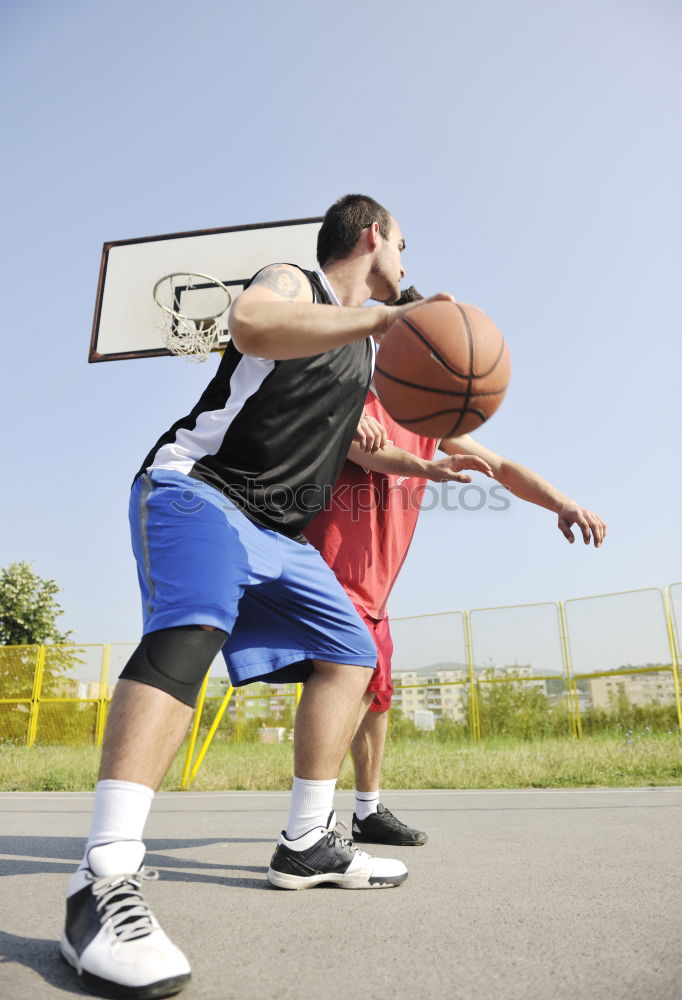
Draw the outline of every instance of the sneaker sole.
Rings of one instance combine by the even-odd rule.
[[[91,993],[114,1000],[159,1000],[166,997],[173,996],[185,989],[191,978],[191,974],[186,974],[162,980],[141,986],[130,986],[116,983],[97,976],[82,968],[77,955],[66,936],[62,935],[59,946],[61,956],[77,973],[83,984]]]
[[[269,867],[267,877],[271,885],[279,889],[300,890],[326,884],[332,884],[345,889],[374,889],[396,886],[407,880],[408,872],[395,876],[383,876],[369,877],[359,874],[351,875],[322,873],[311,876],[297,876],[278,872]]]
[[[392,846],[422,846],[426,844],[428,839],[426,834],[423,835],[423,839],[381,839],[377,837],[373,837],[365,836],[353,831],[352,836],[353,841],[357,843],[363,843],[378,844]]]

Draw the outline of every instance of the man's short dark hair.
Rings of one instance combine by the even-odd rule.
[[[318,235],[317,254],[319,264],[322,268],[328,261],[342,259],[349,255],[364,229],[368,228],[373,222],[377,222],[381,236],[386,240],[389,236],[391,224],[391,215],[384,207],[370,197],[357,194],[348,194],[338,199],[327,211]]]

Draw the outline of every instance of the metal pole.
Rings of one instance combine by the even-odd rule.
[[[29,718],[26,741],[27,747],[33,746],[35,742],[37,734],[38,719],[40,706],[40,697],[43,679],[46,654],[46,649],[45,645],[40,645],[37,652],[33,686],[30,705]]]

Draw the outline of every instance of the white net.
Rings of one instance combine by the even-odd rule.
[[[195,273],[175,273],[164,276],[156,283],[153,290],[154,299],[161,312],[161,321],[159,326],[163,333],[164,343],[168,350],[186,360],[200,362],[205,361],[212,349],[216,346],[221,330],[221,323],[231,303],[231,293],[219,280],[207,275]]]

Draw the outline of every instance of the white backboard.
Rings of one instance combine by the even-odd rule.
[[[105,243],[103,249],[89,358],[90,362],[159,356],[171,353],[164,347],[161,329],[161,315],[152,295],[154,284],[165,275],[178,272],[192,272],[212,276],[227,286],[234,300],[249,279],[261,268],[272,263],[293,263],[307,269],[316,269],[316,241],[322,218],[305,219],[173,234]],[[175,293],[185,312],[193,316],[196,305],[201,306],[201,288],[187,292],[179,286]],[[224,320],[216,350],[224,347],[229,334]]]

